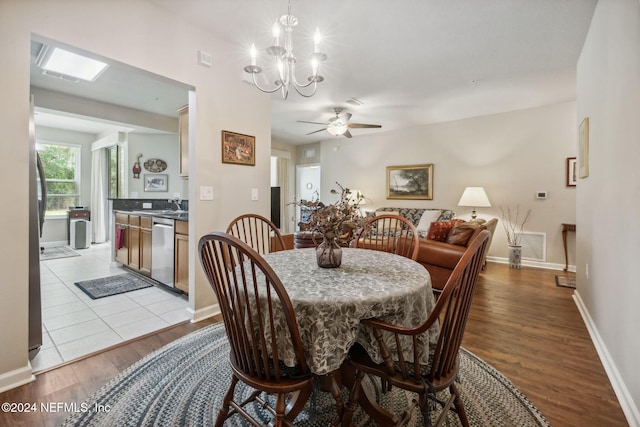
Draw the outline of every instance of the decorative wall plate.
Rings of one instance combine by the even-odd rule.
[[[144,162],[144,167],[147,171],[156,173],[158,172],[162,172],[167,168],[167,164],[164,160],[158,159],[150,159]]]

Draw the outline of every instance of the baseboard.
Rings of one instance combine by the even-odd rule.
[[[189,308],[187,310],[191,316],[191,323],[195,323],[208,318],[209,318],[222,313],[221,312],[218,304],[215,304],[196,310]]]
[[[565,264],[552,263],[536,261],[524,259],[520,262],[522,266],[547,269],[560,271],[564,271]],[[508,258],[489,256],[487,256],[487,261],[492,262],[503,264],[508,264]],[[574,265],[568,265],[568,272],[576,272],[576,266]]]
[[[27,366],[11,371],[4,373],[0,376],[0,393],[4,392],[11,389],[15,388],[33,381],[37,378],[32,374],[32,368],[28,362]]]
[[[590,336],[606,372],[630,427],[640,427],[640,410],[634,401],[619,372],[586,307],[577,290],[573,294],[573,298],[586,326]]]

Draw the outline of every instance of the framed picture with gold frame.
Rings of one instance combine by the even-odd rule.
[[[236,133],[222,130],[222,163],[234,164],[251,166],[255,166],[255,137],[253,136]]]
[[[398,166],[387,166],[387,199],[400,199],[429,200],[433,200],[433,164],[424,164],[420,165]]]
[[[585,178],[589,176],[589,118],[585,117],[579,127],[578,138],[578,170],[580,178]]]

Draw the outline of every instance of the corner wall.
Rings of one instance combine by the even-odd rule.
[[[577,289],[575,296],[625,414],[631,426],[640,426],[640,377],[637,373],[640,350],[638,327],[640,323],[640,292],[638,268],[640,225],[636,215],[640,209],[640,170],[637,165],[640,154],[638,115],[640,108],[640,5],[638,0],[599,0],[578,64],[577,73],[577,127],[585,117],[589,117],[589,177],[578,180],[577,209]]]

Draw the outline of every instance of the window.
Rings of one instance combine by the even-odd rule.
[[[67,208],[79,205],[80,199],[80,161],[81,147],[77,145],[58,143],[44,143],[40,142],[38,145],[38,151],[43,165],[45,176],[47,192],[47,199],[45,216],[53,216],[66,215]]]

